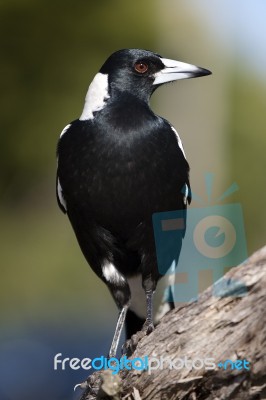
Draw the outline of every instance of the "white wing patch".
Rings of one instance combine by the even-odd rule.
[[[102,109],[103,109],[106,104],[106,100],[111,97],[108,92],[108,74],[97,73],[90,85],[88,91],[86,95],[84,108],[82,113],[79,119],[82,120],[88,120],[94,118],[93,113]]]
[[[68,124],[62,131],[60,135],[60,139],[62,137],[71,126],[71,124]]]
[[[64,209],[66,211],[67,211],[67,207],[66,202],[64,197],[62,188],[58,177],[57,180],[57,193],[59,201],[61,205]]]
[[[184,203],[186,206],[187,202],[187,201],[189,193],[189,189],[187,184],[185,184],[185,188],[184,192],[185,190],[184,197]]]
[[[171,126],[171,128],[175,134],[178,142],[178,145],[182,152],[185,158],[186,158],[185,152],[183,147],[182,142],[179,136],[179,135],[173,126]]]
[[[118,271],[112,263],[108,262],[106,262],[102,267],[102,271],[103,275],[107,281],[113,284],[124,284],[126,283],[125,279],[122,274]]]

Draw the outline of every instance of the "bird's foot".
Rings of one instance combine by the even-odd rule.
[[[154,330],[154,324],[147,321],[146,321],[143,326],[141,331],[139,331],[135,334],[131,335],[133,336],[125,342],[122,347],[122,354],[124,355],[131,356],[134,352],[135,351],[140,340],[145,336],[149,334]]]
[[[113,372],[110,369],[102,371],[98,371],[89,376],[86,381],[82,383],[75,386],[75,390],[78,387],[84,390],[84,391],[80,400],[104,400],[108,399],[119,400],[120,398],[121,384],[121,378],[117,374],[113,374]]]
[[[95,372],[94,374],[89,376],[85,381],[76,385],[75,384],[74,391],[78,388],[82,390],[85,390],[86,395],[88,395],[89,396],[85,398],[91,400],[97,399],[96,398],[96,397],[99,391],[102,381],[100,372]]]
[[[139,342],[146,334],[146,332],[141,330],[142,331],[138,331],[137,333],[132,335],[130,339],[129,339],[123,344],[122,349],[122,354],[124,355],[131,356],[134,352]]]
[[[155,329],[153,323],[149,321],[146,320],[144,324],[143,323],[142,331],[145,332],[146,335],[148,335]]]

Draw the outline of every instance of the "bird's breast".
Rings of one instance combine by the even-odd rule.
[[[120,130],[113,132],[100,132],[95,129],[80,129],[64,135],[59,146],[59,171],[60,181],[67,203],[74,203],[86,213],[90,213],[107,225],[111,225],[120,220],[124,224],[135,224],[146,218],[150,217],[153,212],[174,209],[178,206],[178,195],[181,199],[179,192],[187,177],[187,164],[171,133],[161,134],[139,130],[135,132],[131,130],[124,132]]]

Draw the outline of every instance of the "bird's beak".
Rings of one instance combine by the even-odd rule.
[[[203,76],[212,74],[210,70],[198,67],[194,65],[169,59],[161,58],[162,63],[164,64],[164,68],[158,72],[154,74],[155,79],[152,85],[159,85],[164,83],[173,81],[178,80],[191,78]]]

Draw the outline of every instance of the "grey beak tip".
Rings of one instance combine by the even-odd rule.
[[[197,75],[195,76],[203,76],[212,75],[212,72],[211,71],[204,68],[199,68],[199,71]]]

